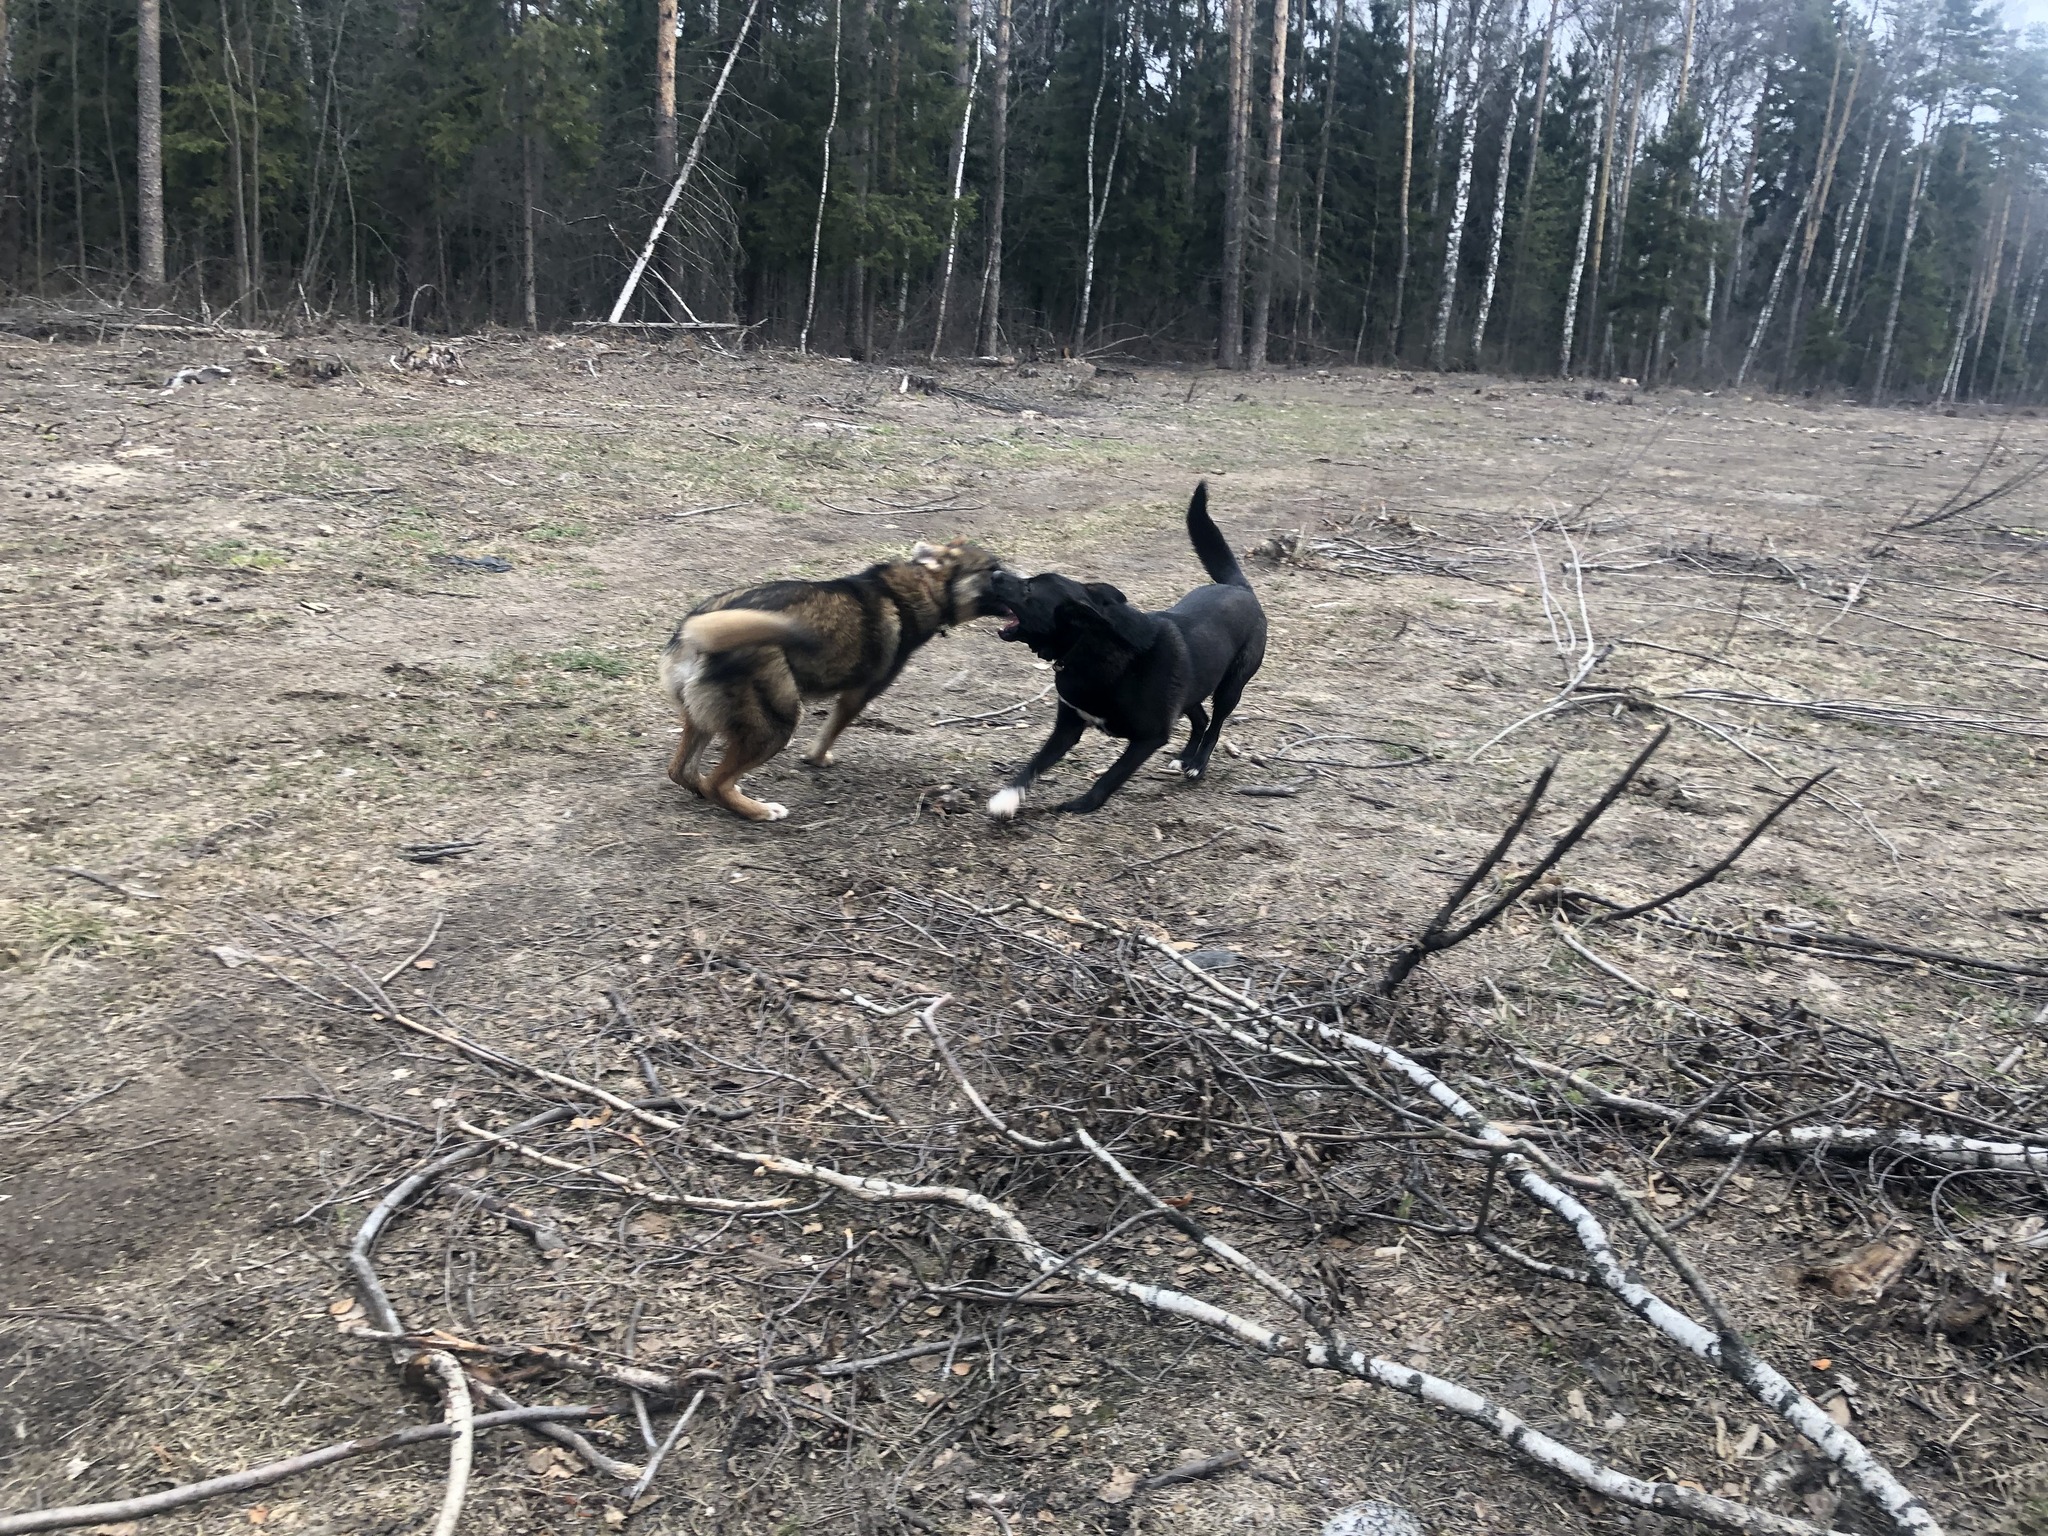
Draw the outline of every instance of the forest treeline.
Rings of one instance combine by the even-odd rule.
[[[2048,46],[2007,29],[1981,0],[1054,0],[14,0],[0,0],[0,281],[19,294],[157,303],[243,319],[338,316],[448,329],[606,319],[681,170],[686,182],[622,320],[746,325],[757,339],[867,357],[1075,351],[1252,364],[1358,362],[1845,391],[1866,399],[2030,401],[2048,382],[2048,326],[2036,327],[2048,249],[2042,185]]]

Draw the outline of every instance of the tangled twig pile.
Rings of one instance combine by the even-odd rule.
[[[1448,999],[1411,999],[1427,963],[1539,904],[1577,955],[1630,982],[1585,942],[1598,926],[1654,916],[1725,871],[1812,783],[1793,791],[1726,856],[1660,897],[1620,904],[1561,887],[1555,875],[1665,739],[1659,734],[1538,858],[1500,879],[1551,784],[1547,770],[1493,847],[1393,956],[1253,972],[1246,959],[1028,897],[990,901],[887,889],[873,909],[809,914],[810,950],[739,959],[704,944],[674,978],[613,999],[596,1049],[633,1060],[648,1089],[641,1098],[485,1042],[400,1001],[381,977],[306,927],[271,934],[299,957],[272,973],[311,1002],[435,1044],[490,1077],[493,1100],[543,1105],[495,1129],[448,1101],[438,1145],[361,1222],[346,1258],[361,1308],[342,1322],[446,1397],[449,1422],[131,1501],[0,1517],[0,1536],[133,1518],[401,1443],[448,1437],[456,1444],[437,1533],[456,1528],[476,1433],[518,1424],[618,1483],[621,1522],[661,1497],[658,1473],[694,1424],[723,1437],[718,1464],[744,1500],[798,1446],[859,1460],[881,1527],[929,1529],[926,1477],[964,1440],[1000,1455],[1047,1319],[1106,1299],[1255,1357],[1405,1395],[1593,1496],[1740,1531],[1806,1536],[1829,1529],[1844,1500],[1855,1522],[1938,1536],[1938,1520],[1857,1429],[1855,1394],[1770,1346],[1680,1234],[1747,1187],[1745,1165],[1855,1187],[1880,1231],[1921,1201],[1944,1237],[1976,1237],[2048,1170],[2048,1149],[2019,1098],[1943,1064],[1913,1064],[1884,1037],[1794,1010],[1763,1017],[1664,1004],[1657,1062],[1550,1062]],[[1560,1427],[1548,1407],[1429,1368],[1390,1296],[1363,1282],[1340,1256],[1376,1236],[1432,1249],[1481,1309],[1568,1290],[1600,1296],[1617,1357],[1652,1381],[1689,1359],[1720,1402],[1758,1414],[1744,1442],[1763,1470],[1712,1492],[1689,1463],[1688,1397],[1622,1435],[1577,1405]],[[473,1295],[443,1311],[461,1330],[408,1320],[432,1295],[417,1274],[394,1286],[380,1269],[379,1242],[432,1207],[447,1221],[489,1211],[542,1246],[605,1252],[646,1296],[669,1270],[740,1288],[740,1306],[700,1305],[688,1339],[642,1349],[638,1303],[622,1345],[530,1337],[517,1317],[477,1318]],[[1955,1335],[2012,1322],[2018,1289],[2011,1264],[1975,1298],[1952,1291],[1932,1325]],[[691,1028],[693,1017],[754,1013],[762,1049],[743,1060],[719,1055]],[[606,1406],[523,1407],[510,1384],[592,1382],[624,1395]],[[929,974],[889,972],[862,960],[862,931],[895,931]],[[1911,1253],[1897,1242],[1857,1270],[1859,1285],[1882,1294]],[[1096,1496],[1115,1505],[1163,1482],[1122,1473]],[[820,978],[885,984],[892,1002]],[[1206,1477],[1243,1463],[1229,1454],[1202,1462]],[[969,1489],[968,1501],[1002,1512],[1002,1496]],[[684,1233],[667,1211],[705,1218]]]

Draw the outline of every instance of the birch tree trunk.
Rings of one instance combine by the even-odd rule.
[[[158,302],[166,282],[162,150],[161,43],[159,0],[138,0],[138,245],[140,273],[145,303]],[[7,51],[4,10],[0,10],[0,90],[6,93],[8,107],[12,105],[12,62],[4,57]],[[4,152],[5,141],[0,139],[0,152]]]
[[[239,314],[251,291],[249,233],[247,213],[240,96],[234,77],[235,52],[225,0],[220,5],[223,82],[226,89],[227,122],[226,131],[231,189],[230,201],[235,271],[234,287],[236,296],[228,309]]]
[[[2025,202],[2022,225],[2013,263],[2013,278],[1993,372],[1988,391],[1988,398],[1996,402],[2004,374],[2009,346],[2017,317],[2019,290],[2031,233],[2031,218],[2034,201],[2030,196]]]
[[[677,0],[656,0],[654,149],[656,174],[664,184],[675,176],[677,147],[676,116],[676,50]]]
[[[1811,214],[1815,188],[1810,185],[1800,207],[1774,270],[1773,276],[1742,361],[1735,376],[1735,387],[1741,387],[1753,362],[1763,337],[1770,326],[1786,275],[1798,246],[1803,222]]]
[[[761,1],[749,0],[749,5],[730,51],[701,117],[690,148],[651,231],[608,317],[608,323],[617,324],[631,300],[701,155],[708,131]]]
[[[1867,141],[1841,235],[1836,241],[1820,306],[1831,314],[1837,313],[1837,291],[1852,245],[1860,245],[1863,221],[1867,219],[1868,209],[1865,196],[1874,191],[1875,176],[1881,169],[1887,142],[1877,146],[1878,152],[1873,156],[1873,144]],[[1872,139],[1877,137],[1874,123]]]
[[[1687,0],[1687,4],[1683,32],[1683,43],[1676,85],[1674,109],[1683,109],[1688,101],[1690,74],[1693,56],[1698,0]]]
[[[1465,218],[1468,210],[1478,121],[1478,39],[1481,17],[1480,0],[1474,0],[1469,18],[1463,64],[1464,88],[1464,119],[1438,305],[1438,311],[1430,348],[1431,365],[1440,372],[1447,366],[1449,328],[1455,301]]]
[[[1219,364],[1226,369],[1243,367],[1243,284],[1245,255],[1248,128],[1252,9],[1256,0],[1229,0],[1226,10],[1229,39],[1228,73],[1229,82],[1224,229],[1224,265],[1220,314]]]
[[[1614,0],[1615,17],[1612,41],[1614,59],[1610,83],[1598,115],[1604,126],[1596,130],[1600,151],[1598,159],[1598,185],[1593,212],[1591,257],[1587,272],[1592,287],[1587,299],[1587,329],[1590,346],[1597,314],[1607,215],[1611,199],[1612,163],[1619,120],[1624,57],[1627,51],[1620,14],[1620,0]]]
[[[1306,330],[1310,346],[1315,347],[1319,335],[1319,291],[1325,191],[1343,35],[1347,18],[1348,0],[1337,0],[1331,38],[1329,68],[1324,101],[1314,192]]]
[[[1411,252],[1411,219],[1415,105],[1416,95],[1416,0],[1408,0],[1405,105],[1400,207],[1400,250],[1395,297],[1389,331],[1389,354],[1398,361],[1404,316],[1405,292]]]
[[[1008,98],[1012,36],[1012,0],[996,0],[996,35],[993,61],[992,106],[992,170],[993,182],[987,265],[983,287],[982,316],[977,350],[986,357],[999,353],[1008,133]]]
[[[831,103],[823,139],[820,190],[816,208],[804,320],[799,339],[799,355],[807,355],[809,338],[814,318],[822,235],[822,226],[829,192],[833,141],[841,99],[842,19],[842,0],[834,0],[834,17]],[[947,277],[950,281],[952,248],[948,245]],[[944,309],[942,293],[939,329],[943,333]],[[956,189],[955,227],[957,231],[957,193]],[[934,356],[939,348],[935,337]]]
[[[536,234],[535,229],[537,186],[534,139],[530,127],[521,133],[522,189],[523,295],[525,326],[530,331],[538,331],[537,296]]]
[[[1501,254],[1512,152],[1517,118],[1516,70],[1511,66],[1502,70],[1507,94],[1496,183],[1496,194],[1486,270],[1478,316],[1473,333],[1472,356],[1475,367],[1480,364],[1485,333],[1494,298]],[[1527,20],[1527,0],[1521,0],[1514,28],[1507,44],[1507,56],[1512,59],[1517,53]]]
[[[1087,220],[1083,280],[1073,351],[1076,357],[1084,356],[1091,307],[1096,252],[1101,224],[1106,213],[1123,131],[1127,90],[1127,73],[1121,47],[1113,51],[1106,46],[1100,79],[1091,114],[1086,153],[1087,197]],[[1095,146],[1100,105],[1112,66],[1117,69],[1120,82],[1117,125],[1098,197],[1095,181]],[[1132,26],[1136,23],[1135,9],[1132,15]]]
[[[959,227],[967,148],[970,135],[973,106],[982,58],[981,37],[974,24],[970,9],[964,0],[959,9],[959,18],[972,34],[972,66],[965,71],[961,125],[953,157],[949,223],[937,317],[930,360],[937,362],[944,339],[957,256]],[[837,97],[837,66],[835,57],[835,92],[833,114],[836,119]],[[835,0],[835,38],[837,34],[837,11],[840,0]]]
[[[1882,405],[1913,241],[1918,225],[1929,144],[1932,138],[1931,126],[1917,158],[1908,204],[1904,233],[1881,342],[1878,366],[1872,390],[1872,405]]]
[[[2048,260],[2039,264],[2021,324],[2018,346],[2019,399],[2026,400],[2030,387],[2031,371],[2027,363],[2027,354],[2032,331],[2037,314],[2044,277],[2048,277]]]
[[[1574,331],[1582,281],[1586,269],[1600,158],[1597,151],[1588,160],[1586,182],[1575,252],[1564,309],[1559,372],[1561,378],[1570,378],[1573,356]],[[1596,97],[1592,142],[1597,146],[1602,129],[1604,98]]]
[[[1552,0],[1542,47],[1532,110],[1530,151],[1525,176],[1522,209],[1518,227],[1516,262],[1510,287],[1506,324],[1511,342],[1519,309],[1520,285],[1526,258],[1538,167],[1541,158],[1544,111],[1560,0]]]
[[[1248,367],[1264,367],[1268,363],[1270,310],[1280,254],[1279,208],[1282,170],[1289,0],[1273,0],[1272,58],[1270,66],[1265,144],[1264,210],[1260,223],[1264,249],[1255,287]]]

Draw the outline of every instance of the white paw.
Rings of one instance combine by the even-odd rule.
[[[803,761],[811,766],[818,768],[826,768],[832,766],[835,760],[832,751],[824,749],[820,749],[803,755]]]
[[[762,806],[766,813],[764,820],[773,821],[784,819],[789,815],[787,808],[779,803],[771,802],[761,802]]]
[[[1012,787],[1001,790],[991,797],[987,805],[987,812],[993,818],[1000,821],[1006,821],[1015,817],[1024,799],[1024,792]]]
[[[1195,780],[1202,778],[1203,769],[1198,767],[1192,767],[1184,770],[1186,779]]]
[[[1183,765],[1182,760],[1177,757],[1167,763],[1167,771],[1172,772],[1178,772],[1182,771]]]

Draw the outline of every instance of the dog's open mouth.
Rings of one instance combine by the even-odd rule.
[[[998,631],[998,638],[1004,640],[1013,640],[1019,637],[1022,624],[1021,616],[1005,605],[998,605],[994,615],[1005,619]]]

